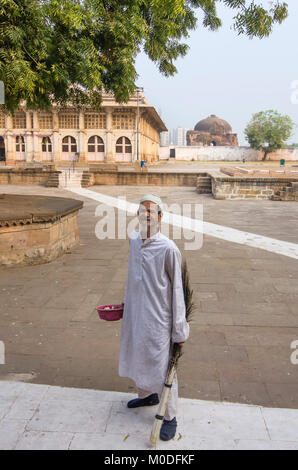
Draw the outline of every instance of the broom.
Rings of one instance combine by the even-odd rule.
[[[171,351],[169,363],[166,378],[162,392],[158,412],[155,418],[152,429],[150,439],[151,443],[155,446],[158,441],[161,427],[168,401],[174,377],[175,377],[178,361],[182,354],[182,348],[177,342],[171,345]],[[186,313],[186,319],[188,323],[191,319],[194,308],[194,304],[192,299],[193,293],[190,287],[189,276],[186,260],[184,260],[182,266],[182,280]]]

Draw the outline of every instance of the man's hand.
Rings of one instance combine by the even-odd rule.
[[[183,341],[182,343],[178,343],[181,348],[183,347],[184,343]]]

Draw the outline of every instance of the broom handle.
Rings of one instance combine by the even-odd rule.
[[[150,439],[151,443],[156,447],[159,437],[159,435],[164,416],[168,401],[172,385],[176,371],[175,365],[173,364],[168,372],[167,376],[162,392],[158,412],[155,418],[152,429]]]

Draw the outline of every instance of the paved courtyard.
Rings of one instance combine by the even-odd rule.
[[[184,251],[184,239],[176,241],[188,263],[197,309],[191,325],[191,335],[185,347],[178,371],[180,397],[192,399],[233,402],[281,408],[298,408],[298,366],[291,362],[291,343],[298,338],[298,260],[292,257],[204,234],[202,248],[195,251]],[[40,384],[130,393],[134,392],[134,384],[129,380],[118,377],[118,358],[121,322],[109,323],[99,320],[95,305],[121,302],[124,293],[128,253],[128,240],[99,240],[95,234],[95,227],[100,218],[94,214],[99,201],[67,190],[32,186],[2,186],[0,192],[71,197],[85,201],[79,216],[80,242],[71,252],[48,264],[0,269],[0,338],[5,344],[5,364],[0,366],[0,379],[10,381],[22,381]],[[166,203],[199,203],[203,205],[204,221],[294,244],[298,244],[298,205],[294,202],[214,200],[211,195],[197,194],[194,187],[161,187],[92,186],[88,191],[107,196],[126,196],[127,201],[137,203],[140,196],[149,191],[159,194]]]

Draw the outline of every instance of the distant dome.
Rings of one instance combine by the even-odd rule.
[[[232,129],[229,123],[213,114],[208,117],[202,120],[197,123],[194,129],[196,131],[205,132],[209,133],[213,135],[221,135],[232,132]]]

